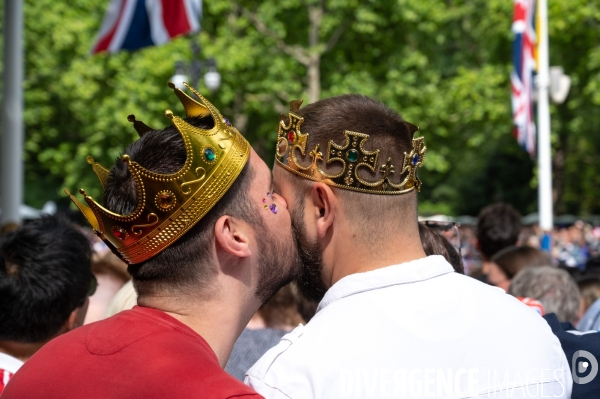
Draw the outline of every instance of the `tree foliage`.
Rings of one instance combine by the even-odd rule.
[[[204,57],[214,57],[223,78],[221,88],[211,95],[200,81],[200,89],[242,130],[261,156],[272,163],[278,113],[287,111],[287,102],[293,99],[313,100],[348,93],[361,93],[380,100],[419,126],[428,146],[427,160],[422,171],[421,211],[457,214],[476,214],[481,207],[497,199],[511,202],[524,213],[536,210],[536,165],[512,139],[509,75],[510,71],[512,2],[504,0],[400,0],[389,1],[327,0],[213,0],[204,3],[203,30],[199,36],[179,38],[163,46],[144,49],[137,52],[92,56],[88,54],[109,1],[73,0],[67,3],[48,0],[25,1],[25,47],[26,203],[37,206],[52,198],[66,204],[61,188],[84,188],[97,198],[102,191],[85,159],[88,154],[109,166],[137,135],[126,117],[130,113],[157,129],[170,123],[163,110],[183,111],[165,84],[173,74],[175,61],[191,59],[190,40],[199,40]],[[550,1],[550,57],[552,65],[562,65],[574,82],[566,103],[552,107],[552,137],[554,149],[555,200],[558,212],[600,213],[594,190],[600,185],[597,157],[600,153],[600,137],[595,128],[600,125],[600,43],[596,40],[600,26],[600,5],[582,0]]]

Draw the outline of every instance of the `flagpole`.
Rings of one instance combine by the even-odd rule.
[[[24,176],[22,155],[23,149],[23,84],[23,52],[22,45],[23,23],[23,9],[22,0],[4,0],[4,52],[3,61],[4,65],[2,99],[2,126],[0,148],[0,228],[4,229],[21,223],[20,210],[23,198],[23,182]]]
[[[538,94],[538,177],[539,182],[538,191],[539,213],[539,226],[544,234],[542,241],[542,249],[549,252],[551,249],[551,234],[553,227],[553,207],[552,184],[551,149],[550,132],[549,93],[549,54],[547,0],[538,0],[539,22],[539,26],[538,39],[539,43],[538,50],[538,74],[537,78]]]

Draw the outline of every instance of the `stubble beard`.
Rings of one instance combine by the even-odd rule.
[[[313,301],[320,302],[323,298],[327,290],[322,279],[323,263],[321,250],[316,240],[312,240],[307,236],[304,221],[304,213],[301,204],[295,204],[295,210],[291,212],[292,224],[292,229],[296,243],[297,252],[300,265],[296,280],[299,289],[306,299]]]
[[[266,226],[263,225],[256,229],[257,243],[260,255],[259,260],[259,280],[255,295],[260,299],[262,304],[266,303],[277,291],[294,280],[297,277],[300,266],[300,262],[297,255],[296,240],[292,236],[288,240],[280,239],[279,231],[268,232]],[[290,244],[294,248],[287,248]]]

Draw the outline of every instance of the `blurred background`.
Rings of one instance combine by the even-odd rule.
[[[535,230],[537,206],[537,161],[519,146],[513,135],[511,83],[514,2],[507,0],[399,0],[392,1],[324,0],[280,0],[244,1],[214,0],[203,3],[199,31],[177,37],[165,44],[128,52],[90,54],[110,2],[106,0],[23,1],[25,178],[24,203],[35,211],[54,201],[59,212],[71,209],[62,188],[74,191],[83,186],[92,197],[101,197],[101,187],[85,158],[90,155],[108,167],[138,135],[126,118],[131,113],[151,127],[162,128],[170,123],[164,116],[164,109],[182,112],[165,84],[184,76],[216,105],[248,139],[267,164],[272,164],[279,113],[288,111],[288,101],[301,98],[306,103],[345,93],[360,93],[380,100],[419,127],[428,147],[427,160],[419,173],[423,183],[419,207],[422,217],[437,215],[469,226],[484,206],[501,200],[514,206],[527,219],[523,222]],[[571,78],[571,88],[563,104],[551,103],[552,197],[558,241],[560,231],[584,223],[572,240],[590,239],[596,247],[600,234],[600,204],[597,193],[600,182],[598,170],[600,106],[600,3],[581,0],[548,1],[550,65],[560,65]]]

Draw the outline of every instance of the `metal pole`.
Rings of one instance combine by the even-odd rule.
[[[551,249],[550,234],[553,228],[553,208],[552,185],[551,149],[550,132],[549,95],[549,51],[547,5],[547,0],[539,0],[539,27],[538,38],[539,42],[538,73],[538,161],[539,182],[538,193],[540,227],[544,233],[542,241],[542,249],[548,251]]]
[[[0,206],[1,212],[0,227],[6,227],[11,224],[21,224],[20,209],[23,199],[23,182],[24,176],[22,155],[23,151],[23,122],[22,118],[23,108],[23,51],[22,46],[23,24],[23,9],[22,0],[4,0],[4,39],[2,113],[2,126],[0,152]]]

